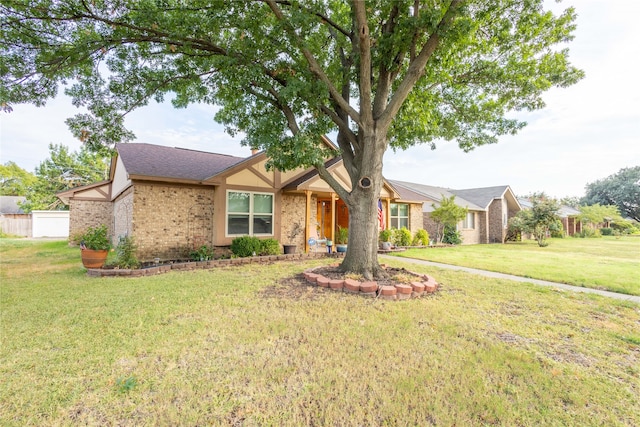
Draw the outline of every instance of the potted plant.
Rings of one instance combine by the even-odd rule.
[[[107,235],[107,229],[106,225],[101,225],[97,227],[89,227],[80,237],[80,245],[82,262],[85,268],[100,268],[105,264],[108,253],[111,247],[111,243]]]
[[[289,237],[290,244],[285,244],[283,245],[284,253],[287,254],[294,254],[296,251],[297,245],[294,243],[297,236],[302,230],[302,228],[298,222],[296,222],[293,226],[290,232],[288,237]]]
[[[390,250],[392,245],[391,244],[390,240],[391,240],[392,233],[391,229],[384,229],[379,232],[380,247],[381,249],[386,251]]]
[[[336,236],[336,251],[339,252],[346,252],[347,250],[348,236],[348,229],[349,228],[345,227],[338,226],[338,230]]]

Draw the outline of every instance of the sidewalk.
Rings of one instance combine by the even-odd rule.
[[[595,294],[615,299],[629,301],[640,304],[640,296],[634,296],[607,291],[576,286],[536,279],[477,269],[452,265],[417,259],[384,255],[379,255],[379,258],[390,260],[392,259],[421,265],[430,266],[446,269],[461,271],[493,278],[504,279],[535,284],[543,286],[549,286],[569,291],[588,293]]]

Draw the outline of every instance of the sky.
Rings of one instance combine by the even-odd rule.
[[[635,0],[568,0],[558,4],[550,0],[547,6],[557,11],[573,5],[578,14],[575,38],[569,45],[570,62],[586,72],[586,78],[568,88],[553,89],[544,94],[545,109],[514,115],[529,124],[516,135],[499,137],[499,143],[480,147],[466,154],[454,142],[438,142],[434,151],[427,146],[417,146],[405,151],[385,153],[383,172],[386,178],[456,189],[509,185],[517,195],[524,196],[533,192],[543,192],[552,197],[582,197],[587,184],[614,174],[624,167],[640,166],[640,84],[636,65],[640,54],[640,39],[637,28],[637,18],[640,14],[640,3]],[[213,119],[216,107],[196,104],[185,109],[175,109],[169,104],[152,103],[127,116],[126,126],[136,134],[136,141],[241,156],[250,156],[250,149],[240,145],[240,138],[231,138]],[[13,162],[30,173],[49,156],[48,144],[63,144],[76,152],[82,144],[72,136],[64,121],[78,112],[67,96],[60,95],[40,108],[24,104],[14,105],[11,113],[0,112],[0,163]]]

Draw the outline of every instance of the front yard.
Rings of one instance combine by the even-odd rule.
[[[87,278],[77,248],[68,248],[65,242],[35,242],[4,239],[0,241],[0,313],[2,344],[0,351],[0,425],[264,425],[291,426],[314,425],[529,425],[640,426],[640,307],[632,303],[475,276],[464,273],[405,265],[400,258],[392,264],[434,275],[443,286],[435,295],[399,302],[375,300],[305,285],[294,278],[306,268],[330,261],[287,262],[165,274],[138,278]]]
[[[475,268],[592,288],[601,289],[632,295],[640,295],[640,236],[625,236],[627,237],[577,238],[549,239],[550,245],[541,249],[534,240],[515,243],[483,245],[465,245],[445,248],[411,249],[395,255]]]

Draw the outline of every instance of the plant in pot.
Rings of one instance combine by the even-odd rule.
[[[293,226],[288,236],[290,244],[283,244],[284,254],[292,254],[296,252],[297,245],[294,243],[295,239],[302,230],[300,223],[296,222]]]
[[[336,236],[336,251],[339,252],[346,252],[347,250],[348,236],[348,228],[344,227],[338,226],[338,230]]]
[[[85,268],[100,268],[105,264],[111,244],[111,243],[107,235],[107,229],[106,225],[101,225],[97,227],[89,227],[80,237],[80,245],[82,262]]]
[[[391,244],[392,230],[390,229],[382,229],[379,234],[380,248],[387,251],[391,249]]]

